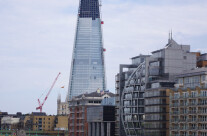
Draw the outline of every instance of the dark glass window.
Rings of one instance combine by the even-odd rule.
[[[97,0],[81,0],[79,12],[79,17],[82,18],[88,18],[92,17],[93,20],[95,20],[95,18],[100,18],[99,5],[99,1]]]

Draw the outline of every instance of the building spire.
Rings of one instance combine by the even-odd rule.
[[[168,39],[170,42],[170,38],[171,36],[170,37],[171,33],[170,30],[169,33],[169,39]]]
[[[169,30],[169,35],[168,44],[171,42],[172,38],[172,30]]]

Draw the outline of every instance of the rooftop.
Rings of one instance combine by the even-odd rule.
[[[90,93],[85,93],[75,97],[76,98],[80,98],[84,96],[85,97],[101,97],[107,94],[108,95],[111,97],[115,97],[115,94],[112,93],[108,91],[103,91],[97,90],[97,91]]]
[[[193,76],[207,74],[207,68],[205,67],[201,67],[203,68],[198,68],[186,71],[185,71],[181,74],[176,77],[184,77]]]
[[[131,59],[141,58],[146,57],[150,57],[152,55],[144,55],[140,54],[139,56],[132,57]]]

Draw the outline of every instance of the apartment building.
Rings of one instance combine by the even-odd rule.
[[[132,64],[121,64],[119,68],[119,72],[116,76],[116,112],[115,135],[117,136],[138,135],[142,135],[143,133],[143,129],[144,101],[144,97],[145,83],[147,79],[148,78],[145,78],[147,71],[146,67],[147,68],[146,64],[148,56],[150,55],[141,55],[131,58],[132,62]],[[141,74],[138,73],[140,72]]]
[[[132,58],[132,65],[120,65],[120,70],[116,77],[117,104],[116,117],[116,131],[117,135],[143,136],[169,136],[169,99],[170,91],[166,89],[173,89],[176,81],[176,76],[183,73],[183,71],[190,70],[196,68],[197,60],[196,53],[190,52],[190,45],[183,45],[179,44],[174,40],[171,33],[168,42],[164,48],[157,50],[152,52],[152,55],[148,56],[146,55],[142,55]]]
[[[178,80],[176,86],[175,84],[175,89],[171,89],[170,92],[170,135],[173,136],[207,136],[207,82],[207,68],[197,68],[197,69],[186,71],[182,74],[180,74],[177,78]]]

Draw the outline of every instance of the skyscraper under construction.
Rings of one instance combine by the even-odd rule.
[[[103,48],[102,33],[102,26],[103,22],[101,19],[100,8],[101,4],[99,0],[80,0],[79,7],[78,15],[76,32],[73,50],[73,54],[72,58],[71,67],[70,78],[68,92],[68,98],[70,99],[75,96],[88,92],[89,93],[93,92],[98,89],[103,90],[107,89],[106,88],[105,77],[104,54],[102,53],[106,50]]]

